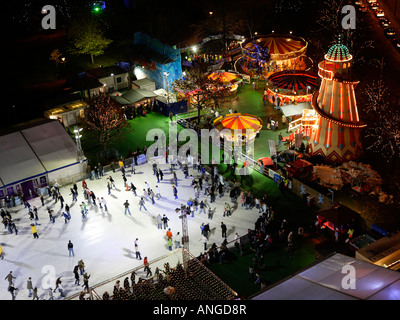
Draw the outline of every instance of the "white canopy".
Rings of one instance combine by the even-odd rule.
[[[0,177],[3,185],[7,185],[27,178],[32,176],[36,176],[44,173],[46,170],[31,148],[29,146],[23,135],[19,131],[5,135],[0,136]]]
[[[47,174],[65,167],[69,167],[77,163],[78,150],[75,143],[58,120],[47,120],[36,125],[32,125],[21,128],[17,131],[0,136],[0,178],[3,186],[15,184],[21,181],[41,175]]]
[[[293,116],[300,116],[303,114],[303,110],[306,109],[312,109],[309,102],[301,102],[303,103],[299,103],[296,105],[292,104],[281,106],[280,107],[280,108],[282,112],[286,117]]]
[[[322,261],[278,284],[254,297],[253,300],[400,300],[400,273],[396,271],[388,269],[344,255],[336,253]],[[355,283],[355,288],[346,288],[341,282],[349,283],[346,278],[350,273],[346,271],[343,267],[348,265],[354,267]]]

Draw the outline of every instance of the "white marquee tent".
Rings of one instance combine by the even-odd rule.
[[[388,269],[360,260],[340,254],[336,253],[289,278],[269,288],[252,298],[254,300],[400,300],[400,272]],[[350,273],[346,266],[349,265],[353,267],[355,278],[354,287],[349,285],[352,283],[348,281]]]
[[[59,180],[86,172],[86,159],[82,162],[78,161],[78,149],[75,143],[58,120],[46,120],[30,125],[21,127],[13,132],[4,134],[0,136],[0,174],[1,188],[0,199],[7,194],[15,193],[21,191],[28,197],[38,191],[41,187]]]

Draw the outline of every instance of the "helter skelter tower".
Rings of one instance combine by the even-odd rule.
[[[318,64],[318,74],[322,81],[319,90],[315,92],[311,103],[316,115],[316,122],[311,133],[311,137],[309,143],[310,153],[313,155],[321,155],[331,162],[340,163],[358,159],[361,155],[362,151],[362,146],[360,138],[360,132],[366,125],[360,121],[357,107],[355,93],[354,89],[359,82],[351,80],[351,72],[352,56],[346,46],[342,44],[339,37],[338,42],[330,48],[323,61]]]

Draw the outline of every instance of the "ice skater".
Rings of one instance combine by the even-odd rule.
[[[177,194],[178,192],[176,186],[173,185],[172,188],[173,188],[173,192],[175,200],[178,199],[178,195]]]
[[[137,237],[134,244],[135,248],[136,259],[142,260],[139,246],[139,241]]]
[[[124,202],[125,212],[124,212],[126,216],[127,212],[128,212],[130,216],[131,214],[129,207],[130,205],[128,201],[127,199],[125,203]]]
[[[142,196],[139,202],[139,209],[141,212],[142,206],[147,212],[147,209],[144,204],[145,204],[144,198]]]

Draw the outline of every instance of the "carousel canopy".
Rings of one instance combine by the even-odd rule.
[[[271,75],[268,79],[270,85],[276,87],[277,89],[290,90],[298,92],[301,91],[306,91],[307,87],[310,87],[312,90],[318,87],[318,75],[310,72],[304,71],[291,71],[287,70],[285,71],[277,72]]]
[[[243,43],[242,48],[251,52],[257,51],[257,46],[267,49],[270,55],[272,60],[276,60],[292,58],[299,56],[305,53],[308,44],[303,38],[290,35],[286,35],[270,34],[271,35],[260,36],[253,38],[247,40]]]
[[[214,120],[214,126],[217,130],[222,131],[223,129],[236,130],[242,130],[242,133],[246,133],[247,130],[254,130],[254,133],[257,133],[261,129],[263,124],[262,119],[254,115],[237,113],[233,114],[229,114],[224,117],[220,117]]]
[[[212,73],[208,76],[208,79],[215,81],[219,81],[223,84],[228,85],[232,85],[237,84],[243,81],[244,77],[241,75],[237,73],[224,71],[225,70],[219,70]]]

